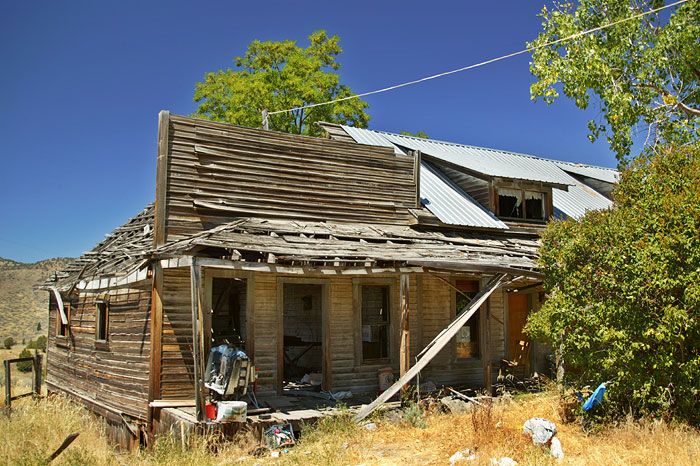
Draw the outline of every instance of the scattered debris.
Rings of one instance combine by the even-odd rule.
[[[481,405],[477,399],[473,397],[470,397],[459,392],[451,388],[447,388],[451,393],[459,398]]]
[[[377,425],[374,423],[371,422],[364,425],[364,427],[365,429],[370,431],[375,430],[377,429]]]
[[[541,418],[531,418],[524,423],[523,429],[523,433],[529,435],[535,445],[543,445],[548,444],[552,438],[557,432],[556,425],[551,421]]]
[[[78,432],[68,435],[61,444],[52,454],[46,461],[47,464],[51,462],[56,458],[79,436]]]
[[[349,399],[353,397],[353,395],[352,391],[340,391],[336,392],[328,392],[329,397],[334,400],[337,401],[345,399]]]
[[[422,394],[429,394],[434,392],[437,391],[437,387],[435,383],[431,381],[426,381],[428,382],[421,383],[418,388],[419,392]]]
[[[287,446],[291,446],[295,445],[296,441],[291,424],[281,424],[279,425],[274,425],[265,430],[264,436],[267,446],[272,450]]]
[[[445,407],[447,411],[456,414],[465,413],[469,412],[472,408],[470,403],[464,401],[450,396],[446,396],[440,399],[441,404]]]
[[[518,464],[516,461],[509,457],[502,457],[500,458],[491,458],[490,460],[490,464],[496,466],[515,466]]]
[[[563,449],[559,440],[556,436],[552,438],[550,448],[550,455],[558,460],[560,460],[564,458],[564,454]]]
[[[478,459],[478,457],[475,452],[470,449],[464,449],[466,450],[458,451],[449,458],[450,465],[453,466],[458,462],[463,461],[474,461]]]
[[[524,423],[523,432],[531,437],[534,444],[540,446],[549,446],[551,456],[558,459],[562,459],[564,455],[560,440],[556,436],[557,432],[556,425],[551,421],[541,418],[532,418]]]

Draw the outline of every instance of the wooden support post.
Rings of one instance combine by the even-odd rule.
[[[8,409],[11,407],[12,394],[11,387],[11,379],[10,364],[9,360],[4,360],[5,380],[5,408]]]
[[[35,354],[33,362],[33,384],[32,389],[35,397],[41,396],[42,371],[42,355],[35,350]]]
[[[149,402],[161,398],[162,335],[163,313],[162,293],[163,287],[163,268],[159,262],[155,262],[152,267],[152,278],[150,327],[150,340],[151,346],[149,380]],[[153,423],[154,414],[153,409],[149,409],[149,423]]]
[[[410,339],[409,320],[410,316],[409,299],[409,274],[403,273],[400,277],[400,293],[401,315],[400,327],[401,329],[400,352],[400,376],[403,376],[410,369]]]
[[[263,109],[262,112],[262,129],[267,130],[269,130],[269,113],[267,109]]]
[[[412,367],[395,383],[370,404],[365,406],[355,415],[354,419],[357,423],[362,420],[378,407],[384,403],[395,394],[406,384],[416,376],[445,346],[458,332],[488,298],[501,284],[505,280],[506,274],[497,274],[488,283],[457,316],[454,320],[423,349],[416,364]]]
[[[491,322],[491,309],[489,300],[487,300],[484,307],[485,308],[483,314],[484,319],[482,319],[483,325],[484,344],[483,346],[484,352],[482,357],[484,376],[484,385],[486,390],[489,395],[493,395],[492,390],[492,371],[491,334],[490,330]]]
[[[200,422],[204,420],[203,416],[204,410],[203,388],[201,354],[201,347],[202,343],[200,322],[201,322],[202,307],[201,290],[201,267],[198,263],[196,257],[192,257],[191,266],[191,295],[192,317],[192,345],[194,372],[195,410],[197,420]]]

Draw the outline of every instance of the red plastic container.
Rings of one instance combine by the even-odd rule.
[[[210,403],[206,403],[205,406],[205,414],[207,418],[211,420],[215,420],[217,416],[217,406],[214,404]]]

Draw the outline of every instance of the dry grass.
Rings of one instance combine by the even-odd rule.
[[[9,418],[0,416],[0,464],[39,464],[70,432],[79,431],[81,436],[59,459],[56,464],[214,465],[225,464],[345,465],[446,464],[454,452],[468,448],[478,451],[479,460],[460,464],[488,464],[490,457],[510,456],[522,464],[555,464],[546,451],[534,446],[521,434],[523,422],[532,416],[544,417],[556,422],[566,456],[562,464],[604,464],[608,465],[647,464],[697,465],[700,454],[700,432],[685,426],[651,422],[627,422],[590,435],[584,434],[578,424],[563,424],[558,417],[558,397],[554,392],[501,401],[467,414],[453,415],[433,413],[425,416],[424,428],[414,426],[415,422],[375,420],[379,428],[370,431],[355,425],[348,414],[323,420],[317,427],[306,430],[300,442],[280,458],[271,458],[268,453],[258,459],[249,454],[255,445],[250,437],[237,444],[222,444],[215,438],[198,438],[185,452],[179,443],[167,438],[160,439],[152,451],[127,454],[119,454],[110,449],[104,437],[101,423],[77,406],[60,397],[49,400],[21,402]]]

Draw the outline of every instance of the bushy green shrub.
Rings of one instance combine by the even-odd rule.
[[[16,343],[13,337],[8,337],[4,339],[3,344],[4,348],[7,349],[11,349]]]
[[[22,362],[18,362],[16,366],[19,371],[24,372],[28,372],[32,371],[32,361],[24,361]],[[22,358],[29,357],[33,357],[33,353],[26,348],[20,352],[19,357]]]
[[[543,234],[540,263],[545,273],[545,287],[549,295],[541,310],[532,314],[526,329],[533,337],[547,342],[560,351],[565,367],[565,382],[577,386],[610,381],[604,409],[608,414],[662,415],[682,419],[697,425],[700,419],[700,147],[696,145],[662,149],[659,154],[639,157],[623,175],[614,195],[616,206],[609,210],[589,213],[579,221],[569,220],[552,222]]]

